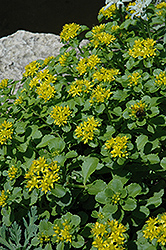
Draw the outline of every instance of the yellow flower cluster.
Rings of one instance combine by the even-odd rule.
[[[159,217],[161,218],[152,218],[150,217],[146,222],[145,227],[143,231],[144,237],[152,242],[153,239],[156,239],[158,243],[162,243],[160,244],[164,246],[166,245],[166,213],[164,213]]]
[[[0,89],[6,88],[8,84],[9,79],[8,81],[8,79],[3,79],[0,83]]]
[[[128,76],[129,80],[129,84],[128,84],[131,88],[133,85],[137,85],[138,83],[138,79],[142,77],[141,76],[138,72],[133,72],[135,73],[131,73],[133,74]]]
[[[23,73],[23,76],[28,77],[28,76],[33,77],[34,77],[34,76],[38,71],[41,66],[40,63],[36,62],[38,61],[34,61],[25,66],[25,73]]]
[[[125,136],[118,136],[114,138],[112,138],[106,141],[105,146],[106,146],[105,148],[112,151],[110,151],[110,152],[112,156],[113,158],[114,156],[114,158],[118,156],[119,158],[123,157],[127,157],[128,155],[126,148],[127,148],[127,142],[128,138]]]
[[[5,144],[7,140],[8,139],[12,139],[13,129],[11,127],[14,125],[10,122],[8,122],[5,120],[0,126],[0,141],[1,145]]]
[[[65,125],[63,124],[67,124],[68,115],[69,117],[71,113],[72,113],[69,108],[69,106],[63,107],[55,105],[57,106],[53,107],[53,109],[50,114],[51,117],[55,120],[54,123],[59,126],[59,127]]]
[[[112,196],[111,200],[112,204],[116,205],[116,203],[117,205],[120,200],[120,193],[116,193]]]
[[[5,193],[5,190],[3,190],[1,191],[0,200],[0,206],[4,207],[7,203],[8,202],[6,202],[8,197]]]
[[[41,65],[44,66],[48,65],[48,64],[51,60],[55,58],[54,56],[50,56],[44,59],[44,63]]]
[[[47,83],[45,84],[53,83],[55,82],[57,78],[51,74],[50,74],[48,69],[44,69],[43,71],[39,71],[36,75],[36,77],[35,77],[31,80],[29,84],[30,88],[31,89],[42,83]]]
[[[45,242],[49,242],[50,241],[50,237],[42,232],[38,234],[38,238],[39,238],[41,244],[43,244]]]
[[[158,15],[162,15],[164,12],[164,8],[166,12],[166,2],[161,2],[157,4],[156,7],[156,8],[160,10],[161,11],[157,12]]]
[[[23,100],[22,96],[19,96],[15,101],[14,103],[15,105],[20,104],[24,101]]]
[[[110,95],[114,92],[110,92],[110,89],[107,90],[100,85],[98,85],[92,92],[90,103],[98,102],[97,103],[103,102],[110,97]]]
[[[126,249],[123,246],[125,242],[125,239],[124,234],[126,231],[126,229],[124,225],[115,220],[110,221],[108,220],[107,222],[103,223],[96,222],[95,225],[94,224],[91,231],[93,238],[93,240],[92,245],[99,250],[112,250],[119,249],[119,250]]]
[[[110,7],[105,10],[103,9],[105,8],[104,6],[101,10],[100,8],[99,15],[101,14],[105,17],[110,18],[112,17],[116,10],[116,4],[112,4]]]
[[[92,55],[87,58],[80,59],[80,60],[77,67],[76,68],[81,76],[82,74],[86,73],[87,68],[89,67],[91,69],[96,68],[96,65],[101,62],[100,57],[99,59],[97,55]]]
[[[114,25],[111,27],[111,31],[114,32],[121,27],[118,25]]]
[[[147,105],[144,103],[143,104],[141,100],[140,102],[138,102],[133,105],[131,105],[130,110],[131,112],[130,116],[132,116],[136,118],[142,117],[146,115],[146,113],[145,113]]]
[[[18,171],[18,168],[13,166],[13,165],[9,168],[8,173],[8,175],[10,179],[11,180],[15,178]]]
[[[99,46],[104,44],[108,46],[111,43],[115,40],[117,39],[111,34],[104,32],[105,25],[103,24],[99,25],[101,26],[97,26],[93,28],[92,29],[92,39],[90,39],[91,43],[95,46],[96,49]]]
[[[132,49],[129,49],[129,55],[135,58],[138,58],[139,56],[144,58],[144,59],[148,57],[153,57],[157,54],[155,52],[156,48],[154,48],[154,45],[156,41],[152,40],[154,39],[147,38],[145,41],[144,39],[142,40],[138,39],[137,41],[136,39]]]
[[[158,76],[157,74],[155,83],[160,86],[164,85],[165,87],[166,83],[166,71],[161,72]]]
[[[60,35],[61,40],[68,41],[69,41],[70,38],[73,38],[77,36],[77,32],[81,29],[81,26],[77,24],[73,23],[69,24],[66,24],[64,25],[62,30],[60,34]]]
[[[106,69],[102,67],[99,71],[96,71],[93,75],[93,81],[95,81],[95,79],[99,81],[100,82],[110,82],[114,80],[115,80],[115,76],[119,74],[120,74],[118,69]]]
[[[65,52],[63,56],[62,54],[59,59],[59,61],[61,65],[61,66],[65,66],[66,65],[66,61],[70,54],[69,52]]]
[[[44,157],[40,157],[38,160],[34,160],[28,171],[29,172],[25,174],[25,179],[27,179],[27,184],[26,186],[29,190],[30,191],[34,188],[40,189],[46,193],[52,189],[54,188],[54,183],[59,181],[58,180],[60,179],[59,174],[60,167],[58,166],[56,161],[54,161],[49,164],[47,163],[45,158]]]
[[[60,225],[56,224],[55,225],[53,228],[55,233],[56,234],[52,235],[56,237],[56,241],[57,243],[62,242],[68,243],[69,241],[71,244],[72,239],[72,235],[71,235],[70,231],[72,228],[69,224],[67,220],[65,218],[65,222],[61,223]]]
[[[45,102],[49,100],[53,97],[54,97],[55,91],[56,93],[54,86],[51,86],[51,84],[47,82],[43,82],[42,84],[41,82],[39,87],[37,87],[36,92],[39,96],[39,98],[43,98],[45,101]]]
[[[78,95],[79,97],[82,92],[88,93],[92,90],[91,88],[95,85],[93,84],[89,81],[85,79],[83,80],[77,80],[71,83],[73,84],[70,85],[69,94],[73,97],[77,95]]]
[[[84,144],[88,142],[88,140],[93,140],[94,136],[94,131],[97,130],[96,126],[100,126],[99,121],[95,120],[94,117],[90,117],[92,118],[88,118],[87,122],[85,121],[78,126],[77,127],[75,131],[75,135],[79,138],[82,137],[81,140],[84,141]]]

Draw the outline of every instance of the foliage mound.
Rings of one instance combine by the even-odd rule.
[[[134,3],[123,4],[123,1],[115,1],[99,11],[98,18],[100,24],[89,30],[86,26],[73,23],[64,26],[60,36],[64,45],[60,50],[60,55],[33,62],[26,66],[21,83],[22,87],[15,94],[16,81],[5,79],[0,82],[1,105],[0,110],[0,195],[1,216],[0,221],[0,249],[16,250],[21,249],[50,250],[85,249],[98,250],[111,249],[132,249],[145,250],[166,249],[166,215],[165,211],[166,201],[165,193],[166,181],[166,115],[165,111],[166,103],[166,36],[165,32],[166,8],[166,2],[154,4],[149,1],[140,8],[140,0]],[[87,44],[83,46],[79,45],[83,39],[80,34],[84,31]]]

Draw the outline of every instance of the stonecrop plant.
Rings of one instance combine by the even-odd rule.
[[[107,0],[105,5],[98,13],[99,24],[89,30],[87,26],[74,23],[65,24],[60,35],[63,45],[58,56],[35,61],[26,66],[21,82],[22,87],[15,91],[18,82],[11,79],[3,79],[0,83],[0,207],[1,212],[0,221],[0,250],[43,250],[66,250],[71,249],[94,250],[137,250],[162,250],[166,249],[166,96],[166,1],[154,2],[150,0],[137,0],[133,2],[125,0]],[[84,46],[82,42],[83,38],[80,34],[86,31]]]

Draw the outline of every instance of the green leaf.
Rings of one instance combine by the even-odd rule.
[[[32,130],[31,135],[32,139],[42,138],[40,137],[42,137],[42,133],[38,130],[38,126],[37,125],[33,125],[30,127]]]
[[[160,163],[161,167],[165,170],[166,170],[166,157],[163,157]]]
[[[147,158],[150,162],[152,164],[156,164],[160,162],[160,159],[157,155],[153,154],[149,154],[148,153]]]
[[[128,186],[127,187],[128,195],[134,198],[135,197],[140,194],[141,190],[142,189],[140,185],[136,183],[132,183]]]
[[[134,199],[130,198],[129,197],[126,201],[125,199],[125,203],[126,204],[122,205],[122,208],[126,211],[132,211],[137,207],[137,203]]]
[[[66,193],[66,189],[62,186],[58,184],[54,184],[55,188],[51,190],[51,194],[52,194],[57,197],[59,198],[63,197]]]
[[[9,205],[8,208],[5,207],[1,209],[1,213],[3,216],[2,220],[3,222],[6,226],[10,226],[12,223],[10,219],[11,213],[11,208]]]
[[[59,137],[55,137],[54,139],[49,141],[48,146],[51,152],[52,148],[53,149],[57,151],[62,152],[65,147],[65,142]]]
[[[164,193],[164,191],[162,188],[159,192],[155,192],[152,198],[151,196],[147,201],[147,202],[146,206],[149,207],[149,206],[153,208],[155,208],[159,206],[162,202],[161,196],[162,197]]]
[[[107,185],[106,184],[103,180],[97,180],[92,183],[93,184],[88,185],[88,187],[87,192],[92,195],[96,195],[97,193],[102,191],[103,190],[104,190]]]
[[[112,189],[115,193],[117,192],[121,192],[123,189],[123,183],[122,183],[120,179],[119,181],[119,179],[115,177],[116,178],[114,178],[109,182],[108,187]]]
[[[148,136],[141,134],[143,135],[138,136],[136,140],[136,142],[138,150],[143,150],[145,145],[148,141]]]
[[[84,244],[84,238],[80,235],[77,234],[75,239],[73,240],[72,241],[72,246],[75,248],[81,248]]]
[[[84,179],[83,184],[84,182],[84,186],[86,184],[87,180],[90,176],[96,169],[99,162],[99,159],[94,157],[87,157],[83,163],[81,167],[82,169],[82,174]]]
[[[96,194],[98,195],[95,196],[95,200],[100,203],[103,204],[110,203],[111,199],[106,196],[105,191],[102,191]]]
[[[108,214],[113,214],[118,210],[118,206],[116,205],[111,204],[107,204],[103,207],[102,211],[103,213]]]
[[[55,139],[56,137],[52,135],[45,135],[42,139],[42,140],[36,147],[36,148],[40,148],[43,147],[48,146],[49,142]]]

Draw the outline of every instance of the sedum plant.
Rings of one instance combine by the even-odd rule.
[[[124,249],[153,250],[166,249],[166,215],[165,211],[166,165],[166,115],[165,111],[166,83],[166,23],[166,3],[140,0],[132,1],[106,1],[106,5],[98,13],[99,25],[94,26],[90,31],[86,26],[73,23],[65,25],[60,35],[63,45],[58,56],[35,61],[26,66],[21,82],[22,87],[15,91],[18,81],[3,79],[0,84],[1,101],[0,116],[0,206],[1,211],[0,222],[0,249],[42,249],[49,250],[54,249],[61,250],[74,249],[93,250]],[[80,33],[85,31],[86,45],[82,45]]]

